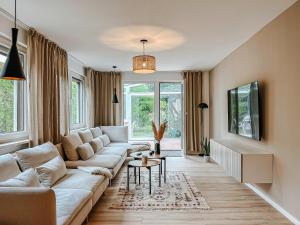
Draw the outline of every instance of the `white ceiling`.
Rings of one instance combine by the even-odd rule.
[[[213,67],[234,50],[242,44],[268,23],[275,18],[297,0],[22,0],[18,0],[18,19],[42,33],[65,49],[72,55],[87,65],[100,70],[110,70],[113,65],[117,65],[121,71],[131,71],[131,57],[141,50],[139,40],[144,38],[149,39],[150,44],[146,48],[146,52],[157,57],[157,70],[162,71],[171,71],[195,69],[207,70]],[[12,14],[14,0],[0,0],[0,7]]]

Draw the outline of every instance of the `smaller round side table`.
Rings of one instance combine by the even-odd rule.
[[[155,166],[159,166],[159,187],[161,187],[161,169],[160,162],[161,161],[148,159],[148,162],[143,164],[141,160],[137,160],[129,161],[127,167],[127,190],[129,191],[130,169],[130,168],[134,168],[134,173],[135,183],[136,185],[137,173],[136,169],[138,169],[138,173],[139,183],[140,185],[140,168],[143,167],[148,169],[149,173],[149,194],[151,194],[151,179],[151,168]]]

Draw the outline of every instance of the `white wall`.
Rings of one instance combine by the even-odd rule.
[[[300,0],[283,13],[226,58],[211,72],[210,82],[211,96],[211,133],[213,138],[222,139],[227,139],[233,142],[237,142],[241,145],[252,148],[266,150],[274,154],[273,175],[273,184],[257,184],[256,187],[266,196],[271,199],[299,220],[300,218],[300,209],[299,205],[300,199],[300,175],[299,177],[300,165],[299,163],[300,155],[299,145],[300,135],[299,129],[300,125],[300,100],[299,102],[300,67]],[[227,90],[246,83],[257,80],[260,81],[261,87],[263,138],[261,142],[256,141],[228,133],[227,128]]]
[[[69,72],[72,72],[83,76],[85,75],[84,70],[85,64],[79,60],[74,57],[70,55],[68,55],[68,66]]]

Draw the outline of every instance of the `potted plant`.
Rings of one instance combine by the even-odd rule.
[[[154,136],[155,141],[156,139],[155,148],[155,152],[156,154],[160,154],[160,142],[162,139],[167,128],[167,121],[166,121],[161,124],[160,125],[159,129],[157,131],[157,128],[153,120],[152,123],[152,128]]]
[[[202,138],[201,143],[201,148],[203,149],[204,155],[204,160],[205,162],[209,162],[210,160],[210,140],[209,142],[207,138]]]

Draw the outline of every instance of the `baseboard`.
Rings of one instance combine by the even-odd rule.
[[[300,221],[295,217],[288,212],[275,202],[269,197],[264,193],[252,184],[246,183],[245,185],[255,192],[258,195],[271,205],[288,219],[293,223],[296,225],[300,225]]]

